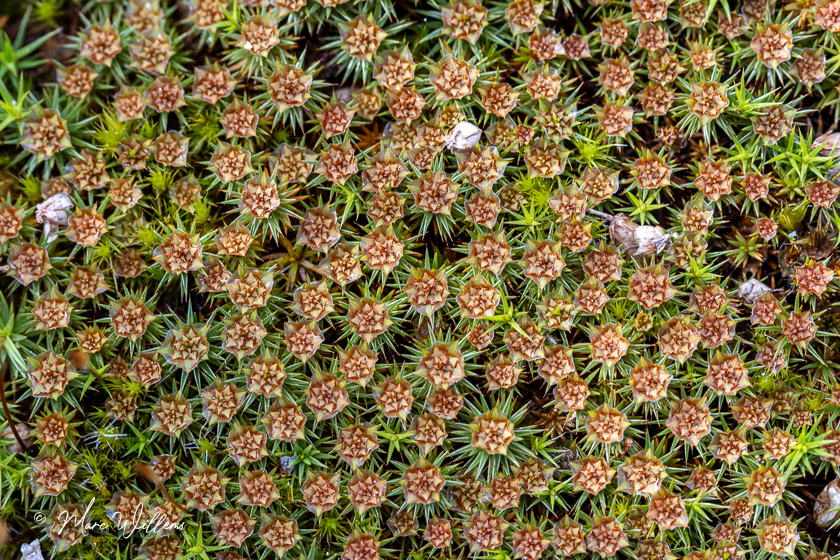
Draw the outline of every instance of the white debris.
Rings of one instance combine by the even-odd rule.
[[[739,285],[738,293],[738,297],[747,303],[752,304],[760,297],[766,293],[770,292],[771,290],[767,285],[756,279],[751,279]]]
[[[446,146],[451,150],[465,150],[475,147],[478,143],[481,137],[483,130],[473,124],[466,121],[462,121],[456,125],[446,137]]]
[[[831,155],[840,156],[840,137],[840,133],[833,133],[829,132],[815,139],[812,144],[811,149],[820,148],[820,155],[826,156]]]
[[[22,560],[44,560],[42,552],[41,553],[40,542],[37,540],[35,540],[27,544],[25,543],[21,545],[20,552],[22,556]]]
[[[6,450],[10,453],[17,453],[23,450],[22,449],[13,432],[11,426],[7,426],[0,434],[0,439],[13,440],[7,446]],[[16,423],[14,426],[26,446],[30,446],[34,441],[33,430],[26,423]]]
[[[634,258],[638,257],[643,258],[655,254],[659,254],[668,248],[670,244],[671,234],[666,233],[664,229],[658,226],[644,225],[640,226],[624,216],[620,214],[614,216],[587,208],[588,213],[601,218],[609,222],[609,232],[612,242],[624,252]]]
[[[49,222],[60,225],[67,225],[69,218],[68,214],[65,210],[74,208],[74,203],[66,193],[59,193],[52,196],[44,202],[36,206],[36,220],[40,223]]]
[[[58,235],[52,232],[60,226],[68,225],[69,215],[68,210],[72,211],[75,207],[73,202],[66,193],[59,193],[52,196],[42,203],[36,206],[36,211],[35,216],[38,223],[44,224],[44,232],[48,237],[48,243],[53,242]]]
[[[824,529],[830,529],[840,516],[840,488],[838,488],[838,478],[827,485],[819,495],[814,505],[813,512],[813,518],[816,525]]]
[[[658,254],[666,248],[670,239],[670,234],[666,233],[662,227],[645,225],[636,227],[633,233],[635,243],[638,247],[633,256],[646,256],[652,254]]]
[[[635,245],[635,237],[634,232],[639,226],[624,216],[620,214],[613,216],[588,209],[587,212],[609,221],[609,231],[612,242],[621,249],[625,250],[631,246]]]
[[[334,94],[338,102],[348,103],[352,102],[354,96],[359,92],[359,88],[345,87],[346,88],[341,88],[334,91]]]

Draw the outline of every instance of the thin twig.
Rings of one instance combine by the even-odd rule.
[[[587,209],[586,212],[610,222],[612,221],[614,217],[608,214],[595,210],[591,209]]]
[[[265,261],[281,259],[288,257],[288,253],[282,252],[275,252],[277,253],[272,253],[261,257],[261,260]]]
[[[276,239],[284,249],[290,253],[294,253],[294,245],[287,239],[281,235],[276,238]]]
[[[179,509],[185,513],[189,513],[187,509],[173,498],[167,488],[163,484],[159,475],[152,467],[144,463],[138,463],[134,465],[133,470],[152,483],[164,494],[168,501],[174,504]]]
[[[0,400],[8,425],[21,448],[24,453],[28,452],[28,447],[18,432],[11,414],[8,407],[5,391],[5,376],[7,368],[7,364],[4,360],[0,366]]]
[[[315,265],[307,260],[301,260],[300,263],[303,267],[307,269],[317,273],[323,276],[327,276],[327,274],[323,267]]]

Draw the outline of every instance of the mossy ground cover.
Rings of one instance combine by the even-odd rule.
[[[42,0],[3,5],[0,25],[0,352],[3,405],[0,421],[0,541],[3,557],[17,557],[21,545],[39,540],[44,557],[128,560],[308,558],[342,560],[590,557],[662,560],[793,557],[824,560],[840,551],[837,533],[819,495],[840,468],[838,237],[840,62],[840,0],[670,0],[239,1]]]

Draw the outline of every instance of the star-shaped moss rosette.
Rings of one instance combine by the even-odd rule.
[[[110,501],[105,507],[106,515],[113,522],[123,535],[129,534],[130,532],[138,529],[143,523],[145,518],[148,514],[148,504],[150,497],[144,494],[128,491],[130,492],[115,492]]]
[[[282,392],[283,384],[287,376],[284,363],[274,354],[265,349],[262,354],[252,358],[248,365],[243,368],[247,384],[248,391],[254,393],[267,397],[282,397]]]
[[[761,505],[771,507],[781,500],[789,479],[772,467],[761,466],[742,479],[747,489],[747,495],[750,501],[751,505]]]
[[[315,321],[319,321],[331,313],[335,310],[333,297],[325,280],[324,282],[310,284],[301,286],[295,291],[290,309],[299,315],[307,319]]]
[[[174,394],[165,395],[160,398],[157,404],[152,406],[152,419],[150,429],[171,437],[179,437],[194,421],[191,404],[181,393],[172,393]]]
[[[253,519],[242,509],[232,509],[223,511],[210,517],[211,526],[218,542],[223,545],[228,546],[241,547],[246,539],[252,534],[257,521]]]
[[[431,270],[427,269],[412,269],[405,285],[405,292],[413,308],[419,313],[426,316],[430,316],[445,305],[448,294],[448,287],[446,269]]]
[[[799,348],[801,351],[807,348],[817,331],[815,321],[810,310],[802,312],[791,312],[787,318],[782,320],[782,333],[793,346]]]
[[[160,351],[168,363],[181,368],[188,372],[193,370],[198,364],[207,359],[211,348],[208,338],[209,325],[200,323],[180,325],[169,330]]]
[[[457,151],[458,169],[464,179],[472,185],[479,188],[491,188],[503,175],[509,161],[502,158],[495,146],[478,146],[471,149]]]
[[[375,426],[368,424],[357,424],[340,430],[335,448],[339,457],[354,469],[358,469],[362,467],[372,455],[380,446]]]
[[[761,549],[782,557],[794,556],[796,548],[800,541],[800,537],[795,524],[790,521],[783,515],[771,515],[758,524],[754,531],[758,536]]]
[[[71,363],[51,351],[48,351],[29,359],[28,377],[33,397],[56,399],[64,393],[69,382],[80,376]]]
[[[339,349],[337,350],[339,358],[339,366],[345,377],[348,381],[358,384],[365,388],[372,378],[375,371],[375,367],[379,359],[377,354],[369,349],[368,345],[363,343],[354,345],[345,350]]]
[[[338,503],[340,496],[339,486],[341,477],[340,473],[331,473],[311,471],[301,488],[307,508],[318,517],[335,508]]]
[[[262,513],[262,518],[259,531],[259,535],[262,543],[276,554],[281,556],[294,547],[302,538],[298,530],[298,525],[296,520],[283,517],[273,514]]]
[[[589,337],[590,341],[589,347],[592,359],[597,362],[601,363],[610,368],[614,367],[625,355],[630,347],[630,342],[624,337],[622,326],[616,323],[612,323],[605,325],[591,325]]]
[[[221,183],[227,183],[240,180],[256,170],[251,165],[251,155],[246,149],[221,141],[219,141],[211,159],[209,167]]]
[[[221,422],[229,422],[238,411],[243,402],[246,391],[238,388],[234,385],[230,383],[225,383],[219,378],[215,382],[206,388],[201,392],[202,410],[202,414],[210,425]]]
[[[328,139],[334,136],[344,134],[349,127],[355,113],[355,109],[349,108],[346,103],[333,101],[329,103],[320,111],[314,115],[321,125],[321,133],[324,138]]]
[[[159,263],[164,270],[171,274],[181,274],[198,270],[203,268],[203,251],[200,239],[200,234],[190,234],[181,230],[175,230],[172,234],[162,240],[153,253],[153,260]]]
[[[363,469],[358,469],[348,483],[348,492],[351,503],[359,515],[374,508],[378,508],[385,500],[387,489],[387,481],[381,477],[370,471]]]
[[[54,285],[50,291],[42,294],[34,304],[32,310],[32,314],[35,321],[35,328],[38,330],[51,330],[69,327],[71,319],[71,314],[73,310],[68,300],[56,290]]]
[[[156,162],[166,166],[177,167],[186,167],[188,164],[188,155],[189,151],[190,137],[177,131],[168,131],[152,140],[149,146],[149,150],[154,156]]]
[[[104,65],[110,68],[113,63],[114,59],[122,50],[120,33],[112,24],[110,20],[106,20],[103,25],[91,25],[82,32],[78,33],[81,46],[79,55],[97,65]]]
[[[233,422],[228,438],[226,450],[232,459],[241,467],[249,463],[255,462],[269,455],[266,446],[267,436],[261,432],[254,426],[244,426]]]
[[[145,334],[148,327],[157,317],[151,312],[142,299],[130,296],[122,299],[111,301],[109,312],[112,326],[114,330],[114,334],[118,337],[128,338],[132,342],[136,342]]]
[[[586,421],[587,440],[608,444],[621,442],[624,438],[624,432],[631,424],[624,413],[615,409],[604,403],[599,407],[589,412],[589,417]]]
[[[388,518],[387,524],[393,534],[397,536],[404,537],[417,535],[419,528],[419,524],[416,516],[412,510],[404,510],[402,511],[397,511]]]
[[[296,66],[281,63],[276,65],[274,71],[267,79],[268,92],[278,112],[282,113],[291,108],[297,107],[302,105],[311,98],[310,90],[313,83],[313,75],[307,73]]]
[[[254,15],[242,24],[241,33],[237,42],[236,46],[243,49],[256,56],[263,57],[267,57],[272,48],[280,42],[276,21],[273,20],[272,14],[265,14],[260,16]]]
[[[369,344],[379,336],[384,334],[394,322],[390,317],[388,305],[384,302],[369,298],[349,299],[346,319],[352,332],[360,337],[365,343]]]
[[[307,362],[313,357],[324,340],[322,332],[315,321],[303,321],[287,322],[284,326],[284,337],[287,350],[299,360],[303,362]]]
[[[405,470],[400,482],[406,504],[418,504],[427,505],[441,501],[441,493],[446,483],[445,479],[441,476],[440,468],[425,458],[421,456],[416,462]]]
[[[448,54],[429,66],[430,80],[435,90],[437,101],[445,101],[463,98],[471,93],[474,85],[480,74],[479,69],[464,60]]]
[[[525,151],[526,155],[525,159],[529,175],[533,177],[550,178],[554,177],[563,173],[570,153],[557,144],[551,143],[548,138],[542,138],[533,145],[528,146]]]
[[[441,9],[441,14],[443,21],[443,32],[451,37],[464,40],[472,44],[476,44],[483,31],[488,25],[487,9],[479,2],[472,0],[464,0],[455,2],[450,2],[449,6]]]
[[[222,291],[226,291],[231,301],[239,311],[245,312],[265,307],[269,302],[274,284],[274,275],[272,270],[264,270],[240,267],[235,274],[229,276],[224,282]]]
[[[652,266],[637,270],[630,279],[628,291],[628,299],[637,303],[648,310],[663,304],[673,298],[678,292],[673,286],[670,280],[670,270],[659,263]]]
[[[81,505],[75,504],[56,504],[45,521],[48,528],[47,533],[55,547],[56,551],[62,552],[77,544],[89,534],[88,530],[85,523],[66,523],[65,521],[72,518],[81,519],[85,510]]]
[[[291,442],[304,439],[307,419],[303,414],[300,407],[280,397],[270,406],[262,422],[266,427],[267,434],[270,439]]]
[[[493,285],[480,274],[475,274],[461,287],[460,292],[456,297],[459,305],[462,318],[473,319],[480,319],[493,317],[497,308],[501,301],[501,291]]]
[[[373,391],[373,396],[380,410],[385,417],[390,418],[398,418],[405,422],[410,411],[414,401],[413,388],[411,384],[403,378],[401,374],[397,374],[382,381]]]
[[[142,119],[147,105],[144,93],[141,89],[129,86],[123,86],[115,96],[115,107],[116,115],[119,122],[138,120]],[[150,142],[147,140],[141,140],[135,137],[126,142],[122,151],[136,151],[131,157],[136,157],[142,154],[142,148]],[[127,167],[140,168],[145,168],[145,163],[139,165],[135,164]],[[124,159],[120,162],[125,166]]]
[[[242,470],[239,480],[240,494],[236,501],[247,506],[255,506],[264,508],[268,507],[277,500],[281,498],[277,486],[272,479],[272,476],[265,470]]]
[[[514,425],[499,409],[495,408],[477,417],[469,426],[472,436],[472,445],[490,455],[506,455],[510,444],[515,440],[515,432]]]
[[[405,245],[395,233],[393,226],[379,227],[375,229],[361,239],[362,259],[371,269],[381,271],[386,277],[399,265],[404,253]]]
[[[439,171],[433,174],[429,172],[421,176],[415,181],[408,184],[408,190],[413,196],[413,206],[424,212],[428,212],[450,216],[452,211],[451,207],[458,197],[460,185]]]
[[[446,389],[454,385],[466,377],[464,358],[457,341],[448,343],[442,342],[433,343],[430,347],[424,349],[415,371],[415,375],[424,378],[437,389]]]
[[[390,147],[381,150],[369,159],[367,168],[363,170],[361,175],[363,186],[363,190],[373,192],[387,191],[397,188],[410,173],[403,160],[398,157]]]
[[[665,425],[680,439],[696,447],[702,438],[710,434],[712,420],[706,398],[704,397],[699,399],[685,398],[672,403],[670,416]]]
[[[562,245],[558,242],[547,240],[528,241],[520,264],[524,275],[535,283],[540,289],[544,289],[549,283],[559,277],[566,263],[562,255]]]
[[[324,176],[327,180],[342,186],[352,177],[358,173],[358,164],[356,160],[356,153],[350,141],[347,140],[340,144],[330,144],[322,151],[318,160],[318,165],[314,168],[313,172]]]
[[[686,362],[694,353],[701,339],[698,333],[697,328],[688,316],[681,316],[670,319],[663,323],[658,334],[661,355],[673,359],[682,364]]]
[[[233,93],[237,81],[233,78],[229,69],[215,62],[211,65],[201,66],[195,68],[192,94],[192,96],[212,105],[229,96]]]
[[[208,511],[226,500],[226,487],[230,480],[218,470],[209,466],[200,460],[196,460],[191,469],[183,476],[180,489],[183,495],[184,505],[188,510]]]
[[[332,374],[316,370],[311,379],[306,393],[306,405],[314,415],[315,419],[319,422],[333,418],[343,410],[350,402],[346,387],[346,382]]]
[[[374,68],[374,78],[385,87],[393,91],[399,91],[409,82],[415,77],[415,69],[416,67],[411,50],[405,45],[402,49],[389,51],[381,53],[377,56]]]
[[[726,85],[718,82],[709,81],[692,84],[691,91],[685,101],[686,106],[689,108],[691,114],[698,118],[702,126],[706,126],[713,121],[719,118],[725,109],[731,104],[728,95],[728,89]]]
[[[26,127],[20,146],[35,155],[38,162],[51,158],[58,153],[72,147],[72,141],[67,126],[67,121],[61,118],[60,114],[54,110],[37,107],[31,116],[25,120]]]
[[[58,496],[65,490],[77,471],[79,466],[69,461],[59,453],[47,454],[43,453],[31,461],[30,485],[36,497],[47,496]]]
[[[387,32],[383,31],[376,23],[372,14],[366,16],[359,16],[345,23],[338,25],[342,43],[342,48],[350,56],[367,62],[371,62],[382,41],[388,36]]]
[[[342,238],[337,217],[335,210],[326,206],[322,206],[308,210],[297,232],[296,245],[305,245],[314,250],[325,253]]]
[[[662,365],[656,363],[646,357],[642,357],[630,372],[630,383],[633,388],[634,401],[639,402],[656,402],[667,397],[669,385],[674,376]]]
[[[4,201],[0,201],[0,243],[4,243],[18,236],[23,225],[23,221],[26,210],[24,207],[19,207]]]
[[[645,452],[640,452],[626,459],[618,471],[618,489],[632,494],[649,496],[658,493],[662,486],[662,482],[669,476],[664,465],[653,453],[649,448]]]
[[[427,455],[433,450],[441,445],[448,436],[444,420],[435,414],[430,413],[420,416],[416,416],[409,427],[415,434],[411,437],[417,445],[423,455]]]
[[[251,105],[247,102],[237,98],[226,108],[222,114],[222,124],[225,130],[225,134],[227,138],[248,138],[256,136],[259,117]]]
[[[152,75],[161,75],[165,73],[173,52],[173,44],[168,35],[156,26],[139,35],[139,38],[128,46],[131,57],[130,67]]]
[[[567,515],[555,524],[552,533],[551,545],[558,555],[569,556],[577,554],[585,553],[586,549],[583,528],[581,524],[573,520]]]
[[[471,552],[479,552],[485,550],[499,548],[503,543],[506,530],[510,527],[510,523],[506,522],[504,518],[500,516],[494,515],[484,510],[477,510],[468,519],[462,522],[465,539],[468,541]]]
[[[245,313],[237,313],[224,320],[225,328],[219,336],[222,340],[222,349],[236,356],[236,359],[240,361],[247,356],[253,355],[259,348],[262,341],[268,334],[262,320],[255,310]]]

